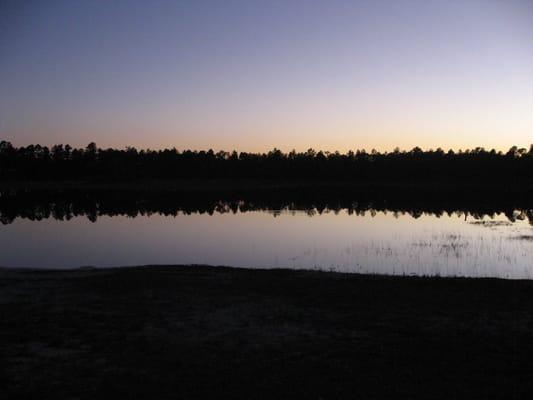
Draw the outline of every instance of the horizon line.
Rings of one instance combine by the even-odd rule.
[[[207,152],[212,151],[216,153],[224,152],[229,153],[267,154],[277,150],[287,154],[294,152],[299,153],[305,153],[311,151],[318,153],[331,154],[338,153],[343,154],[347,154],[351,152],[378,153],[410,152],[418,149],[424,152],[433,152],[442,151],[446,153],[451,151],[456,153],[461,152],[470,152],[476,150],[490,152],[495,151],[496,153],[509,151],[513,149],[529,151],[533,151],[533,140],[529,145],[523,146],[512,144],[506,148],[496,147],[475,146],[469,147],[449,147],[445,148],[441,146],[432,147],[415,145],[411,147],[406,147],[394,146],[391,150],[381,149],[374,147],[369,149],[364,147],[359,148],[355,147],[344,150],[326,150],[312,146],[308,147],[304,150],[300,150],[295,148],[285,149],[275,146],[265,150],[238,150],[236,147],[230,150],[222,148],[208,147],[201,148],[197,147],[193,148],[179,148],[175,146],[147,147],[137,147],[134,145],[124,145],[123,147],[113,146],[99,146],[97,142],[92,141],[84,145],[72,145],[68,143],[56,143],[49,145],[38,143],[31,143],[24,145],[15,145],[11,141],[0,138],[0,143],[6,143],[15,148],[26,148],[31,146],[51,149],[56,146],[68,146],[72,149],[82,150],[94,144],[98,150],[109,150],[122,151],[130,148],[139,151],[155,151],[155,152],[168,150],[182,152],[190,151],[193,152]]]

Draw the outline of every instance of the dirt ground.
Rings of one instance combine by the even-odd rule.
[[[217,267],[174,267],[170,266],[60,271],[0,270],[0,391],[2,399],[93,399],[97,398],[248,399],[391,399],[524,399],[533,397],[533,282],[484,279],[405,278],[301,271],[236,269]]]

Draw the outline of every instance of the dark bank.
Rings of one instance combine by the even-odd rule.
[[[147,398],[258,398],[421,398],[445,399],[456,398],[527,398],[532,389],[530,362],[533,352],[533,282],[486,279],[399,278],[316,272],[278,270],[274,271],[181,266],[177,267],[146,267],[103,270],[45,271],[1,270],[0,275],[0,342],[2,391],[5,398],[68,398],[91,399],[104,392],[108,396]]]

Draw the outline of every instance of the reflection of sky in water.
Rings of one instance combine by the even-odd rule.
[[[282,213],[274,217],[273,213],[255,211],[244,213],[178,215],[174,218],[156,215],[133,218],[121,217],[100,217],[96,223],[77,217],[69,221],[44,220],[39,222],[18,219],[12,224],[0,227],[0,265],[19,267],[47,267],[66,268],[90,265],[99,266],[113,266],[159,264],[198,264],[227,265],[239,267],[278,267],[333,270],[370,273],[521,278],[531,278],[533,267],[533,228],[525,221],[510,222],[502,215],[478,221],[462,216],[440,216],[424,215],[417,219],[407,215],[395,216],[391,213],[351,215],[344,211],[326,213],[310,217],[304,212]]]

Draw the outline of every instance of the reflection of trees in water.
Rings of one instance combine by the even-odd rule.
[[[25,191],[8,191],[0,194],[0,223],[10,225],[17,217],[36,221],[50,218],[67,221],[75,217],[84,216],[93,222],[102,216],[126,216],[131,217],[157,215],[174,216],[181,214],[207,214],[244,213],[252,211],[268,212],[275,217],[285,213],[305,212],[309,216],[319,215],[344,211],[351,215],[375,217],[377,213],[391,213],[396,218],[406,215],[416,218],[426,215],[440,217],[445,215],[461,217],[466,220],[480,220],[485,217],[495,218],[497,214],[504,214],[510,222],[528,220],[533,226],[533,208],[529,202],[494,201],[490,204],[479,205],[476,199],[449,199],[436,197],[384,196],[374,193],[341,194],[337,193],[277,193],[265,192],[234,194],[225,194],[207,193],[198,194],[143,192],[127,192],[41,191],[37,192]]]

